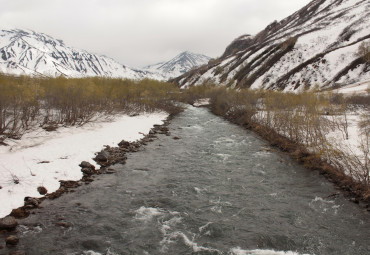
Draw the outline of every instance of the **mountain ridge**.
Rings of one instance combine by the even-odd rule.
[[[132,68],[117,62],[111,57],[90,53],[85,50],[78,49],[65,45],[64,40],[56,39],[44,33],[38,33],[32,30],[10,29],[10,30],[0,30],[0,72],[11,74],[19,75],[23,74],[28,75],[55,77],[59,76],[74,77],[99,76],[115,78],[141,79],[146,78],[161,80],[166,80],[180,75],[193,68],[195,64],[201,65],[208,61],[209,57],[199,54],[192,53],[187,51],[166,62],[162,62],[163,66],[156,69],[147,68],[156,65],[152,65],[142,69],[138,68]],[[184,61],[184,57],[194,61]]]
[[[195,67],[200,66],[207,63],[211,58],[202,54],[198,54],[188,51],[184,51],[179,54],[172,59],[168,61],[160,62],[159,63],[146,66],[142,69],[154,73],[159,73],[167,80],[171,78],[174,78],[183,74]]]
[[[181,87],[196,85],[209,81],[240,88],[246,87],[272,89],[291,91],[303,89],[316,85],[324,88],[327,87],[370,79],[370,65],[356,54],[361,43],[369,43],[370,33],[370,3],[365,0],[313,0],[307,5],[281,21],[274,21],[256,35],[244,35],[237,38],[228,45],[221,57],[200,68],[172,80]]]
[[[0,52],[1,56],[0,63],[0,71],[7,73],[19,75],[19,74],[49,76],[54,77],[58,76],[77,77],[94,76],[123,77],[135,79],[143,77],[141,73],[124,65],[118,63],[111,58],[92,54],[84,50],[81,50],[66,46],[62,40],[54,38],[45,34],[29,30],[14,29],[10,30],[0,30]]]

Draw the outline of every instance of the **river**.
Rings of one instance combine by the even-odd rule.
[[[80,187],[73,193],[66,194],[57,200],[43,202],[43,208],[21,222],[20,230],[21,240],[18,248],[26,251],[28,255],[39,254],[97,255],[102,254],[219,254],[241,255],[250,254],[262,255],[305,254],[343,254],[360,255],[370,254],[370,229],[369,214],[357,205],[348,201],[328,182],[319,173],[303,168],[283,153],[276,152],[257,136],[210,113],[207,109],[190,107],[171,121],[169,128],[172,136],[161,135],[141,151],[128,156],[127,164],[114,166],[118,173],[99,176],[93,183]],[[69,224],[67,228],[56,226],[61,220]],[[175,141],[174,136],[181,138]]]

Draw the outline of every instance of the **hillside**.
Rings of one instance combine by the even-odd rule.
[[[213,60],[200,68],[191,71],[173,80],[181,87],[185,87],[210,81],[230,86],[273,89],[291,91],[302,89],[317,85],[323,88],[363,81],[370,79],[370,64],[362,57],[356,54],[362,42],[370,43],[370,3],[366,0],[315,0],[290,16],[280,21],[275,21],[256,35],[243,35],[233,41],[226,49],[220,58]]]

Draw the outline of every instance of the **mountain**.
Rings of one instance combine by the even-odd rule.
[[[30,75],[36,75],[54,77],[62,75],[68,77],[105,76],[105,77],[138,79],[147,78],[163,80],[179,76],[197,66],[207,63],[210,57],[189,52],[184,52],[169,61],[145,67],[143,70],[130,68],[117,62],[111,58],[90,53],[84,50],[79,50],[65,45],[62,40],[59,40],[45,34],[27,30],[13,29],[13,30],[0,30],[0,72],[19,75],[23,74]]]
[[[152,65],[147,66],[143,68],[143,70],[154,74],[158,74],[162,80],[167,80],[171,78],[177,77],[191,70],[196,67],[206,64],[211,58],[201,54],[197,54],[187,51],[181,53],[172,59],[166,62],[163,62]]]
[[[27,30],[13,29],[15,30],[0,30],[0,72],[21,75],[19,74],[49,76],[53,77],[63,75],[69,77],[102,76],[113,77],[122,77],[126,78],[137,79],[145,77],[146,72],[139,70],[132,69],[123,65],[108,57],[96,55],[83,50],[79,50],[66,46],[62,40],[55,39],[45,34]]]
[[[233,41],[226,49],[222,56],[195,70],[189,72],[173,80],[182,87],[200,84],[207,81],[211,81],[229,86],[273,89],[288,91],[298,90],[317,85],[322,88],[362,81],[370,79],[370,62],[357,54],[360,45],[370,44],[370,4],[368,0],[314,0],[307,5],[290,16],[280,21],[275,21],[256,35],[243,35]]]

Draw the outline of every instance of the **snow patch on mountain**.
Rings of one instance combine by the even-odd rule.
[[[317,85],[326,88],[338,85],[364,81],[370,79],[370,64],[357,54],[359,46],[365,42],[370,42],[370,4],[368,0],[314,0],[300,10],[279,22],[275,21],[269,25],[262,31],[254,36],[244,35],[234,40],[226,49],[224,54],[218,59],[209,64],[175,79],[179,85],[184,87],[201,84],[206,81],[212,81],[226,85],[231,84],[241,88],[245,87],[273,89],[288,91],[292,91],[304,89]]]
[[[172,59],[166,62],[163,62],[143,67],[143,70],[153,74],[157,74],[161,76],[163,80],[168,80],[179,76],[194,68],[202,65],[207,64],[210,59],[210,57],[200,54],[194,53],[187,51],[181,53]]]
[[[75,78],[97,76],[115,78],[119,78],[140,79],[147,78],[159,80],[167,80],[179,76],[193,68],[207,63],[210,58],[206,56],[185,51],[169,61],[147,66],[142,69],[131,68],[121,64],[111,58],[90,53],[86,51],[73,48],[65,45],[63,41],[54,38],[45,34],[29,30],[14,29],[0,30],[0,72],[9,74],[20,75],[27,75],[52,77],[63,76]]]
[[[130,78],[131,79],[139,79],[145,77],[145,72],[127,67],[110,58],[89,53],[89,52],[72,48],[65,45],[62,40],[55,39],[45,34],[36,32],[29,30],[11,29],[13,30],[0,30],[0,72],[19,75],[23,74],[28,75],[36,75],[52,77],[60,76],[75,77],[97,76]]]

